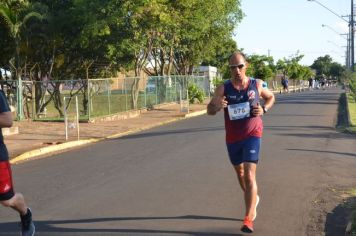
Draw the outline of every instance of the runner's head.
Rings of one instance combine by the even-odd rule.
[[[246,58],[244,54],[240,52],[235,52],[230,56],[229,61],[229,65],[232,78],[235,79],[240,80],[245,78],[246,76],[246,71],[248,64],[246,60]]]

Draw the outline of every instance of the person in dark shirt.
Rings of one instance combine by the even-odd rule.
[[[229,59],[229,65],[231,72],[231,79],[226,81],[216,88],[214,95],[207,107],[207,115],[214,115],[221,110],[223,110],[225,123],[226,143],[230,161],[236,172],[241,188],[244,192],[244,196],[246,209],[241,231],[248,233],[254,232],[253,223],[257,215],[257,207],[260,198],[258,194],[256,179],[256,172],[263,129],[263,123],[261,118],[273,105],[275,100],[274,95],[264,84],[264,80],[254,79],[246,75],[248,64],[244,55],[240,52],[234,52]]]
[[[20,193],[15,193],[13,185],[11,169],[8,153],[6,146],[4,143],[3,135],[1,129],[0,134],[0,202],[3,206],[12,208],[17,211],[20,215],[21,223],[21,236],[33,236],[35,233],[35,228],[34,224],[32,220],[32,214],[31,210],[27,206],[24,199],[23,195]],[[12,115],[6,98],[4,92],[0,90],[0,128],[6,128],[12,126]]]

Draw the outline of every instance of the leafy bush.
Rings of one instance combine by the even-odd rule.
[[[219,86],[220,84],[224,83],[224,79],[216,77],[216,78],[213,79],[213,84],[215,88]]]
[[[352,96],[356,103],[356,74],[353,74],[353,75],[349,81],[350,92]]]
[[[195,102],[195,100],[198,100],[200,104],[201,103],[204,101],[204,93],[202,89],[200,88],[195,84],[191,83],[188,87],[188,91],[189,103],[194,104]]]

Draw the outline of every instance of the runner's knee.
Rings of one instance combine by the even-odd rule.
[[[11,207],[12,206],[11,203],[11,198],[10,200],[2,201],[0,202],[1,204],[2,205],[6,207]]]
[[[244,176],[244,168],[242,164],[240,165],[236,165],[234,166],[236,173],[238,177],[239,178],[243,178]]]
[[[253,187],[253,186],[255,183],[255,175],[253,173],[249,172],[247,172],[244,176],[245,184],[246,182],[246,187]]]
[[[24,198],[22,194],[18,193],[16,193],[11,199],[3,201],[1,201],[1,204],[6,207],[14,207],[19,203],[20,203],[24,202]]]

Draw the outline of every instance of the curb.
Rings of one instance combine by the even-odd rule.
[[[80,140],[76,141],[72,141],[56,145],[32,150],[24,153],[11,159],[10,162],[12,164],[17,164],[23,161],[29,160],[34,157],[55,152],[77,147],[88,144],[94,143],[105,140],[110,139],[118,138],[124,136],[134,133],[149,129],[177,121],[197,116],[201,115],[206,114],[207,110],[198,111],[186,114],[180,117],[170,119],[165,121],[150,125],[148,125],[138,128],[134,128],[130,130],[101,138],[96,138]]]

